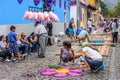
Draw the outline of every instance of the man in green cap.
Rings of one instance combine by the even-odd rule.
[[[91,69],[92,72],[98,72],[100,70],[100,66],[101,66],[103,62],[103,58],[97,50],[98,49],[92,48],[94,47],[89,46],[87,42],[83,42],[82,45],[82,52],[84,53],[85,59],[85,60]]]

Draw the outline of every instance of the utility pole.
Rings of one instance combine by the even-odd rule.
[[[98,26],[100,26],[99,22],[100,24],[100,17],[101,5],[100,7],[101,0],[98,0]]]
[[[64,32],[66,30],[67,24],[67,13],[65,9],[64,11]]]
[[[108,5],[107,3],[108,10],[109,8],[109,0],[107,0]],[[108,19],[109,17],[109,10],[108,12]]]
[[[76,1],[77,5],[77,29],[79,26],[79,15],[80,17],[79,13],[80,15],[79,11],[79,7],[80,9],[79,5],[80,7],[79,0],[76,0],[77,2]]]
[[[98,0],[98,20],[100,20],[100,10],[101,12],[100,0]]]

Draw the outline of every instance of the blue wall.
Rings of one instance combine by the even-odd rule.
[[[0,25],[13,24],[22,24],[33,23],[33,21],[24,20],[23,17],[26,10],[28,10],[28,6],[35,6],[33,0],[22,0],[24,1],[20,4],[16,1],[18,0],[2,0],[0,3]],[[59,0],[56,0],[57,2],[56,6],[53,6],[54,12],[55,13],[57,14],[60,20],[60,22],[64,22],[64,0],[62,0],[62,6],[63,7],[59,8]],[[69,13],[68,7],[66,7],[67,13],[67,20],[69,23],[70,15],[70,11]],[[41,7],[41,9],[43,4],[42,0],[41,0],[40,4],[36,7]],[[67,2],[68,4],[68,1]]]

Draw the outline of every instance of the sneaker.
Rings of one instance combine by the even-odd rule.
[[[9,59],[4,60],[7,62],[8,62],[12,61]]]
[[[14,58],[10,60],[13,61],[13,62],[17,60]]]
[[[27,55],[28,54],[24,54],[23,53],[22,58],[24,61],[25,59]]]
[[[68,66],[68,63],[64,63],[65,66]]]
[[[94,73],[97,73],[100,69],[100,67],[99,67],[94,70],[90,70]]]
[[[45,56],[43,55],[39,55],[38,58],[45,58]]]

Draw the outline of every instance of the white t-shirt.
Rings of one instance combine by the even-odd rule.
[[[103,58],[97,51],[92,49],[93,48],[88,47],[84,47],[83,49],[83,53],[84,52],[88,53],[93,60],[102,60]]]
[[[17,43],[19,45],[23,44],[21,42],[21,41],[18,40]]]
[[[47,33],[46,28],[45,29],[44,25],[40,24],[37,26],[36,25],[35,32],[35,33],[40,35],[44,33]]]
[[[83,30],[79,33],[78,38],[84,38],[90,34],[85,30]]]
[[[118,28],[116,27],[116,23],[114,21],[112,24],[112,32],[118,32]]]
[[[87,22],[89,28],[93,27],[92,26],[92,22],[90,21]]]
[[[0,52],[4,51],[6,51],[1,49],[3,48],[8,44],[6,42],[0,41]]]

